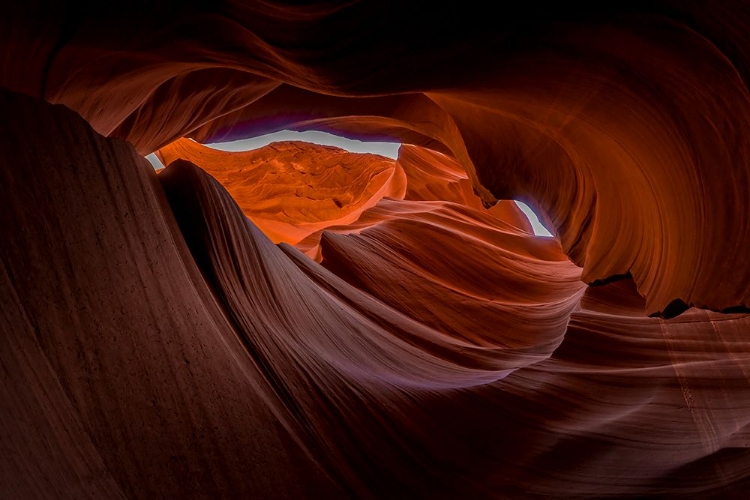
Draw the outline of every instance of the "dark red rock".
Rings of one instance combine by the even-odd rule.
[[[504,10],[433,2],[422,5],[370,0],[297,6],[265,2],[56,3],[30,1],[4,6],[0,26],[0,498],[745,498],[750,487],[749,283],[750,129],[750,10],[745,0],[582,3],[547,6],[526,2]],[[355,138],[385,138],[405,143],[396,162],[299,145],[296,153],[283,152],[284,175],[269,176],[270,149],[201,161],[202,147],[181,145],[243,138],[286,129],[326,129]],[[535,238],[511,199],[520,199],[539,211],[556,238]],[[158,150],[171,164],[157,176],[140,156]],[[320,167],[320,183],[288,170],[289,166]],[[261,157],[254,177],[238,178],[242,164]],[[289,193],[299,190],[316,201],[293,206]],[[272,212],[282,228],[247,219]]]

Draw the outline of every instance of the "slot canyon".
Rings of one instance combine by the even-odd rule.
[[[750,1],[746,0],[687,0],[495,3],[370,0],[287,2],[276,0],[139,0],[119,2],[12,0],[1,7],[0,32],[0,499],[532,499],[629,498],[750,499]],[[219,146],[284,131],[321,131],[352,140],[393,144],[395,157],[292,139],[232,152]],[[552,236],[539,236],[517,202],[529,206]]]

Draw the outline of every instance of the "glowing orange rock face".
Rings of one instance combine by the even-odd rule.
[[[364,210],[375,205],[382,197],[403,198],[406,187],[406,181],[403,171],[393,160],[375,155],[352,154],[337,148],[298,142],[275,143],[260,149],[243,153],[225,152],[211,149],[186,139],[181,139],[159,150],[158,154],[165,166],[177,159],[189,160],[217,179],[235,199],[245,214],[275,242],[296,243],[312,233],[328,226],[346,224],[356,221]]]
[[[739,498],[750,492],[750,230],[750,12],[745,1],[563,4],[542,10],[527,1],[499,16],[490,8],[434,2],[426,9],[405,9],[402,2],[367,0],[294,6],[270,2],[168,2],[99,8],[14,2],[0,16],[0,447],[0,497],[19,498]],[[197,144],[248,137],[287,128],[333,130],[355,138],[390,138],[404,143],[397,161],[298,143],[284,143],[245,153],[221,153]],[[513,198],[537,208],[556,237],[534,238]],[[140,155],[155,151],[170,165],[157,175]]]
[[[398,172],[402,171],[406,179],[406,193],[402,196],[406,201],[449,202],[476,210],[467,210],[457,207],[458,212],[454,216],[458,218],[468,217],[468,222],[465,227],[486,223],[512,227],[528,234],[533,234],[529,221],[514,202],[508,200],[499,202],[488,210],[483,205],[482,201],[473,191],[468,177],[459,164],[443,154],[417,146],[403,145],[399,150],[399,156],[395,164]],[[345,225],[331,225],[324,228],[329,231],[343,234],[357,232],[393,218],[409,217],[422,211],[432,212],[438,209],[443,203],[392,203],[385,201],[364,212],[357,220]],[[322,258],[319,245],[323,230],[310,234],[295,246],[319,262]],[[466,211],[471,215],[462,215]],[[315,152],[310,150],[312,156]]]

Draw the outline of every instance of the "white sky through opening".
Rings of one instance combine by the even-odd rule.
[[[284,141],[301,141],[330,146],[334,146],[355,153],[371,153],[395,159],[397,158],[400,143],[380,142],[365,142],[346,138],[320,131],[309,131],[299,132],[286,130],[261,136],[232,142],[206,144],[213,149],[234,152],[253,150],[273,142]],[[516,201],[516,203],[529,220],[536,236],[551,236],[550,232],[541,223],[538,217],[526,204]],[[153,153],[146,157],[156,169],[164,167]]]

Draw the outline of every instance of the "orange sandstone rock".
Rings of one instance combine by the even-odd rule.
[[[356,221],[364,210],[374,205],[385,196],[398,199],[404,196],[406,182],[403,170],[390,159],[374,155],[352,154],[338,148],[299,142],[278,142],[253,151],[241,153],[214,150],[189,140],[182,139],[157,151],[161,160],[166,166],[178,158],[190,161],[217,179],[231,194],[246,215],[274,241],[294,244],[314,232],[332,225],[343,225]]]
[[[745,0],[535,4],[527,1],[496,15],[497,8],[435,2],[410,8],[392,1],[313,2],[298,6],[276,2],[77,2],[71,4],[30,0],[4,6],[0,22],[0,439],[0,498],[745,498],[750,487],[750,315],[749,209],[750,205],[750,11]],[[383,138],[404,143],[397,161],[290,143],[241,154],[222,154],[196,144],[237,139],[285,129],[325,129],[356,138]],[[539,211],[556,238],[535,239],[511,199],[520,199]],[[156,151],[171,164],[158,175],[139,156]]]

